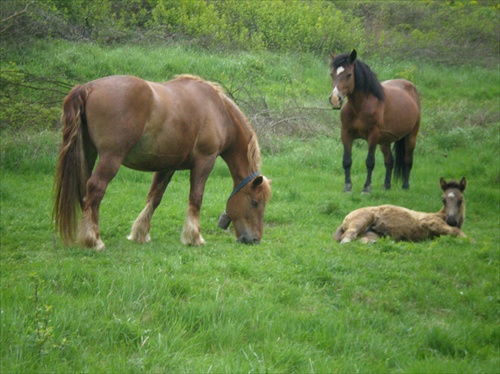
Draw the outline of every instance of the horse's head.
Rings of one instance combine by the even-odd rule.
[[[446,182],[444,178],[440,177],[440,184],[442,191],[443,189],[442,200],[444,205],[442,211],[445,217],[445,220],[447,224],[454,227],[461,228],[465,219],[465,201],[463,193],[466,187],[466,180],[464,176],[459,182],[453,181]]]
[[[227,216],[224,222],[219,221],[219,227],[228,226],[232,220],[238,242],[248,244],[259,244],[262,237],[263,229],[263,220],[266,203],[270,198],[271,194],[271,181],[262,175],[255,177],[231,195],[227,202],[226,207]]]
[[[336,56],[331,52],[330,54],[332,59],[330,72],[332,79],[333,90],[329,100],[334,110],[335,109],[341,109],[344,100],[347,95],[353,92],[355,87],[354,70],[354,62],[356,59],[357,53],[355,49],[349,54],[343,54]]]

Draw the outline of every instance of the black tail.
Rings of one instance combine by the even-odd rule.
[[[395,181],[400,181],[403,177],[403,172],[404,164],[406,149],[406,143],[405,138],[402,138],[397,141],[394,144],[395,163],[394,165],[393,174]]]

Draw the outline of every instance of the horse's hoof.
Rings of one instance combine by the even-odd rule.
[[[351,192],[352,190],[352,184],[348,183],[350,184],[345,184],[344,189],[343,188],[342,192]]]
[[[93,249],[97,252],[101,252],[105,250],[105,245],[101,239],[98,239],[98,240],[95,245]]]
[[[351,239],[349,238],[345,238],[341,240],[340,244],[345,244],[351,242]]]
[[[364,188],[361,193],[364,194],[370,194],[371,192],[371,186],[368,186]]]
[[[133,241],[140,244],[147,243],[151,242],[151,238],[149,233],[144,237],[134,236],[131,232],[131,234],[127,236],[127,238],[128,240]]]

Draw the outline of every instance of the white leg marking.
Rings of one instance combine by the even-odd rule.
[[[138,243],[145,243],[151,241],[150,232],[150,223],[154,210],[150,203],[147,203],[145,208],[143,210],[139,215],[132,227],[131,232],[127,239],[134,241]]]
[[[89,208],[87,211],[83,212],[82,218],[79,226],[77,239],[80,246],[84,247],[91,248],[97,251],[103,251],[105,248],[103,241],[98,237],[97,232],[97,228],[91,219],[92,212]]]
[[[193,217],[188,212],[182,234],[181,239],[182,243],[188,245],[201,245],[205,244],[205,240],[201,236],[199,225],[199,221]]]
[[[343,238],[340,243],[341,244],[345,244],[351,242],[351,239],[349,238]]]

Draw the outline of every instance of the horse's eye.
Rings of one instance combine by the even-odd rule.
[[[350,77],[351,79],[352,73],[349,73],[349,75],[348,73],[346,77],[349,79]]]
[[[251,200],[251,204],[253,208],[257,208],[258,206],[258,201],[254,200]]]

